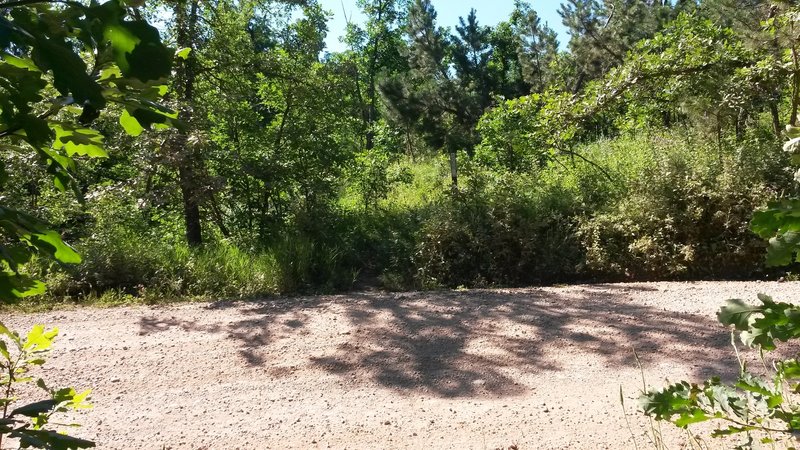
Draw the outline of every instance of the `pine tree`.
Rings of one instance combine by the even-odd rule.
[[[447,55],[452,53],[446,31],[436,25],[436,12],[429,0],[416,0],[410,5],[406,30],[408,41],[407,55],[409,66],[409,73],[384,80],[380,87],[390,118],[402,127],[412,128],[423,137],[428,145],[435,149],[441,149],[450,155],[452,185],[457,186],[456,155],[458,151],[471,151],[477,141],[474,129],[474,107],[471,107],[467,91],[449,69],[451,62]]]
[[[488,64],[492,55],[492,49],[490,43],[491,28],[482,26],[478,22],[475,9],[472,9],[466,19],[459,18],[460,24],[456,26],[457,35],[452,38],[452,45],[453,63],[457,78],[462,88],[475,92],[479,96],[481,107],[488,106],[492,88],[488,71]]]
[[[569,47],[574,56],[578,74],[574,89],[579,90],[587,81],[600,78],[612,68],[622,63],[626,54],[637,42],[655,35],[676,14],[671,5],[666,2],[643,0],[568,0],[567,4],[562,4],[559,12],[570,36]]]
[[[551,82],[550,67],[557,56],[559,44],[556,33],[546,24],[542,25],[538,14],[526,3],[516,0],[515,9],[510,18],[517,41],[517,53],[523,77],[531,92],[543,92]]]

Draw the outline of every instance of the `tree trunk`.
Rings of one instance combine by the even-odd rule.
[[[198,246],[202,244],[202,232],[199,205],[196,198],[195,191],[195,187],[192,182],[194,178],[191,166],[187,164],[181,164],[179,168],[179,182],[183,201],[183,205],[185,224],[185,232],[187,243],[191,246]]]
[[[780,138],[782,133],[782,128],[779,112],[778,105],[776,101],[771,101],[768,106],[770,111],[772,122],[773,129],[776,137]]]
[[[741,142],[744,138],[745,133],[746,129],[747,115],[744,109],[745,108],[741,108],[738,113],[735,119],[735,134],[737,142]]]
[[[452,186],[451,186],[454,192],[458,190],[458,173],[457,160],[457,156],[455,152],[449,152],[451,176]]]
[[[187,47],[192,49],[187,59],[177,59],[175,66],[175,92],[180,105],[180,119],[188,125],[191,121],[192,111],[191,104],[194,95],[195,73],[195,60],[193,38],[196,33],[196,26],[198,18],[198,0],[193,0],[187,9],[187,0],[178,0],[174,5],[177,46],[183,48]],[[179,131],[169,144],[169,150],[177,162],[184,214],[186,238],[189,245],[195,247],[202,244],[202,230],[198,191],[196,183],[198,159],[199,155],[187,146],[187,135],[183,132]]]

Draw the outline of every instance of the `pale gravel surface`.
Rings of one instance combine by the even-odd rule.
[[[93,389],[94,409],[71,418],[85,425],[74,434],[96,440],[101,449],[305,449],[328,448],[371,449],[492,449],[516,445],[521,449],[586,448],[634,448],[618,399],[622,385],[634,435],[645,449],[647,422],[633,411],[642,380],[631,350],[634,346],[642,359],[647,382],[661,386],[665,378],[698,380],[715,373],[732,376],[736,365],[728,333],[717,324],[714,314],[727,297],[754,299],[757,292],[767,292],[782,300],[800,299],[799,283],[703,282],[699,283],[649,283],[400,294],[371,293],[156,307],[88,308],[37,314],[6,314],[1,320],[20,329],[39,322],[60,327],[61,335],[43,376],[53,383]],[[673,436],[673,448],[681,448],[680,440]]]

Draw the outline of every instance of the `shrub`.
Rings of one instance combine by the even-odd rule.
[[[789,184],[785,179],[769,180],[776,163],[783,160],[774,143],[757,141],[721,148],[715,148],[672,137],[637,141],[640,146],[648,146],[648,162],[630,172],[625,194],[593,214],[588,214],[580,219],[580,237],[586,253],[588,271],[600,276],[645,279],[748,276],[761,268],[763,244],[749,230],[748,225],[753,209],[761,205],[783,185]]]
[[[573,277],[582,258],[579,242],[575,239],[571,196],[560,186],[537,187],[530,178],[514,175],[496,177],[483,173],[473,173],[465,190],[450,197],[443,198],[433,205],[430,216],[423,224],[414,258],[418,283],[423,286],[443,285],[447,286],[516,285],[536,283],[548,283]]]

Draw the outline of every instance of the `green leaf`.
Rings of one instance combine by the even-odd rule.
[[[18,334],[14,332],[13,332],[8,328],[1,322],[0,323],[0,335],[4,335],[11,339],[18,347],[21,347],[21,340]]]
[[[23,349],[32,352],[42,352],[50,349],[54,340],[58,333],[58,328],[54,328],[48,331],[46,331],[43,325],[37,324],[31,330],[28,334],[24,343],[23,344]]]
[[[111,43],[115,56],[116,62],[122,73],[130,73],[130,66],[127,57],[136,47],[140,40],[129,30],[121,24],[112,24],[107,26],[104,32],[104,38]]]
[[[800,232],[796,231],[788,231],[771,238],[768,242],[767,256],[766,260],[767,266],[772,267],[785,266],[795,262],[795,256],[800,249]]]
[[[102,93],[102,88],[89,74],[85,63],[72,47],[63,37],[39,35],[35,37],[35,44],[31,54],[33,60],[42,72],[53,71],[53,86],[64,96],[72,96],[77,104],[83,105],[88,104],[99,110],[105,106],[106,101]]]
[[[4,229],[9,235],[14,236],[25,241],[39,250],[53,257],[57,260],[64,263],[81,263],[81,258],[72,248],[65,244],[58,233],[48,228],[45,223],[40,221],[34,217],[21,212],[0,206],[0,229]]]
[[[77,264],[81,262],[81,256],[70,247],[64,243],[60,236],[57,232],[51,230],[45,233],[41,233],[31,234],[29,239],[32,245],[49,254],[62,263],[73,264]]]
[[[706,414],[703,410],[697,408],[685,413],[682,413],[678,419],[674,421],[675,425],[682,428],[686,428],[689,425],[696,423],[704,422],[715,418]]]
[[[15,67],[25,69],[29,71],[40,72],[38,68],[30,58],[24,57],[19,57],[9,54],[5,53],[2,55],[2,59],[9,64]]]
[[[157,29],[143,21],[127,21],[107,26],[104,36],[111,44],[114,50],[115,59],[124,76],[135,78],[144,82],[151,80],[158,80],[169,76],[172,65],[172,54],[161,42],[159,33]]]
[[[712,437],[717,437],[730,436],[732,435],[750,431],[756,431],[760,428],[753,426],[730,426],[726,428],[714,430],[712,433]]]
[[[22,128],[26,139],[30,144],[32,146],[36,148],[43,147],[49,147],[53,138],[53,134],[46,120],[30,115],[22,115],[17,117],[17,121]]]
[[[796,255],[800,247],[800,200],[783,200],[771,203],[765,209],[754,212],[750,227],[759,237],[770,240],[767,252],[767,265],[772,266],[789,265],[796,260]]]
[[[175,57],[176,57],[180,59],[184,59],[184,60],[188,58],[192,50],[190,47],[185,47],[180,49],[175,52]]]
[[[106,157],[108,156],[103,147],[103,136],[97,131],[87,128],[74,128],[67,124],[61,124],[51,123],[50,125],[55,132],[55,140],[52,146],[56,149],[64,149],[68,156],[79,155],[93,157]]]
[[[121,125],[126,133],[131,136],[135,137],[140,135],[144,130],[136,118],[130,115],[126,108],[122,113],[119,120]]]
[[[760,308],[751,306],[739,299],[729,299],[717,314],[718,320],[725,325],[734,325],[737,330],[748,330],[750,325],[750,319],[753,314],[760,311]]]
[[[10,361],[11,359],[10,353],[9,353],[6,342],[4,340],[0,340],[0,356],[2,356],[5,360]]]
[[[26,275],[7,272],[0,272],[0,299],[11,300],[43,294],[46,290],[45,284],[38,280],[33,279]]]
[[[783,403],[783,397],[781,393],[771,391],[764,381],[748,373],[746,373],[738,380],[735,386],[743,390],[762,396],[766,402],[769,408],[775,408]]]

